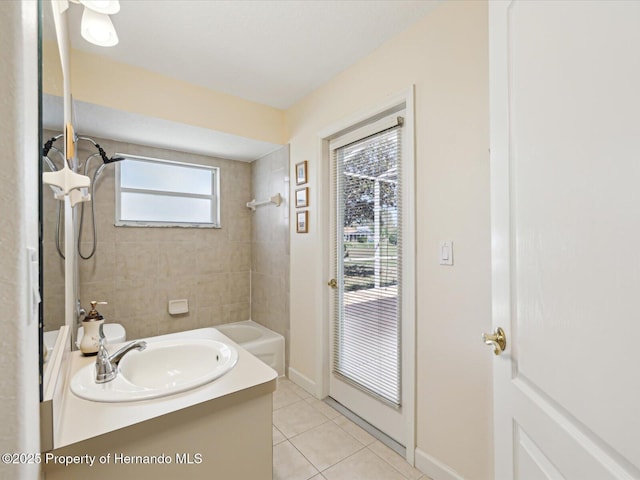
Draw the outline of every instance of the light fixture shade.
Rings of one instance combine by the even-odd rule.
[[[81,23],[81,34],[83,38],[89,42],[99,46],[107,47],[116,45],[119,40],[117,34],[109,16],[107,15],[98,13],[85,7],[83,13]]]
[[[98,13],[109,15],[115,14],[120,11],[120,5],[119,0],[79,0],[82,5],[91,10]]]

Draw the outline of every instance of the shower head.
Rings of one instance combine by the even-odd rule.
[[[123,157],[112,157],[108,159],[103,159],[104,164],[107,164],[124,160],[126,159]]]
[[[97,149],[100,156],[103,161],[103,165],[115,162],[115,161],[124,160],[124,158],[120,157],[110,157],[112,158],[107,157],[105,150],[94,140],[89,137],[82,136],[78,136],[77,139],[87,141],[93,144]]]
[[[103,164],[96,170],[94,178],[97,179],[107,165],[120,161],[125,160],[125,158],[123,157],[115,157],[107,158],[106,155],[102,155],[104,152],[100,147],[101,153],[101,155],[103,162]]]
[[[106,156],[106,153],[99,144],[95,143],[95,147],[96,146],[103,161],[103,165],[106,164],[110,163],[110,159]]]
[[[97,144],[95,144],[103,161],[103,166],[112,163],[119,161],[121,161],[125,159],[124,157],[118,157],[112,156],[111,158],[107,157],[105,151]]]

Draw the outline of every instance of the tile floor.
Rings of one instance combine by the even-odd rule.
[[[354,423],[326,404],[314,398],[304,390],[287,379],[280,379],[273,400],[273,480],[430,480],[416,469],[411,467],[403,458]]]

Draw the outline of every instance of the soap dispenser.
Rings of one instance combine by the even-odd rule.
[[[97,304],[105,305],[108,303],[106,302],[91,301],[91,308],[82,322],[84,330],[84,334],[80,344],[80,349],[83,354],[89,356],[97,354],[99,347],[99,342],[100,338],[99,331],[100,326],[104,323],[104,318],[96,309]]]

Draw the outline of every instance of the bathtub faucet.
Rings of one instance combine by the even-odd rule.
[[[96,373],[96,383],[106,383],[115,379],[118,373],[118,366],[124,355],[135,349],[141,351],[145,349],[148,344],[144,341],[140,340],[129,343],[110,356],[105,345],[105,338],[102,323],[99,328],[99,349],[97,355],[95,367]]]

